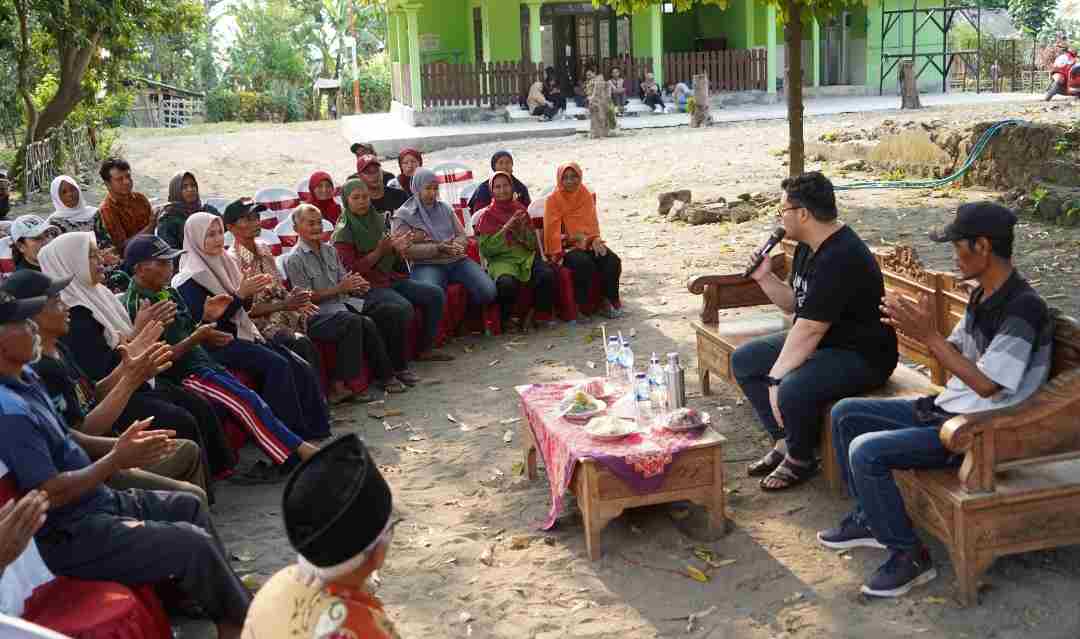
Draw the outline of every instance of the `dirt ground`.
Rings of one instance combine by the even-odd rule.
[[[676,188],[692,188],[695,198],[775,190],[786,169],[776,151],[786,144],[786,122],[728,124],[702,131],[683,129],[632,132],[599,142],[576,137],[512,143],[517,174],[537,194],[552,184],[557,163],[574,159],[583,166],[586,184],[599,194],[602,230],[624,263],[623,292],[631,315],[607,328],[635,333],[636,353],[680,351],[685,357],[691,404],[709,411],[729,443],[725,452],[733,527],[727,536],[711,542],[700,538],[701,511],[680,522],[664,506],[627,512],[603,532],[601,560],[587,560],[580,516],[572,506],[549,534],[536,530],[550,503],[546,479],[530,482],[516,475],[522,422],[503,423],[521,415],[513,388],[521,383],[584,377],[603,369],[601,348],[588,327],[561,327],[528,335],[459,338],[450,347],[457,362],[417,366],[425,385],[386,403],[403,414],[385,420],[401,427],[390,431],[363,406],[336,411],[335,432],[358,432],[372,445],[404,518],[382,577],[380,594],[403,637],[616,638],[677,637],[721,638],[912,637],[1080,637],[1080,550],[1073,547],[1000,559],[988,573],[978,608],[960,609],[953,598],[953,570],[941,546],[931,545],[940,577],[897,601],[866,600],[856,592],[886,555],[866,548],[840,554],[817,547],[814,533],[837,522],[851,504],[828,495],[821,480],[781,495],[764,495],[745,474],[745,464],[768,446],[749,408],[734,389],[714,383],[714,396],[700,397],[690,321],[702,302],[685,290],[690,274],[733,272],[770,231],[773,220],[763,218],[740,225],[689,226],[669,223],[655,215],[656,193]],[[261,186],[290,185],[319,168],[341,178],[353,171],[347,145],[332,122],[291,126],[258,126],[222,134],[123,137],[124,152],[134,167],[137,189],[163,198],[169,176],[182,169],[196,172],[204,195],[248,196]],[[947,220],[960,202],[995,196],[989,191],[856,191],[840,195],[842,217],[871,243],[912,242],[930,267],[951,268],[949,252],[925,240],[926,229]],[[280,486],[245,488],[223,484],[215,515],[239,572],[264,579],[293,558],[280,522]],[[1047,226],[1025,217],[1017,247],[1017,265],[1058,307],[1076,316],[1080,302],[1074,283],[1080,231]],[[994,120],[1009,117],[1063,121],[1075,118],[1074,108],[1014,107],[834,116],[807,120],[807,139],[842,128],[874,126],[884,119]],[[424,162],[463,161],[485,176],[494,144],[434,152]],[[702,565],[692,553],[701,546],[735,562],[711,571],[711,582],[701,583],[671,572]],[[183,639],[213,635],[204,624],[184,625]],[[687,633],[688,614],[714,609]],[[821,167],[839,183],[861,177]],[[510,549],[511,536],[530,536],[526,549]],[[480,563],[479,554],[493,545],[494,565]],[[478,430],[463,431],[448,415]]]

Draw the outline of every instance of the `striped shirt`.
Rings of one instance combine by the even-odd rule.
[[[937,398],[935,404],[943,410],[957,415],[1003,408],[1023,401],[1036,392],[1048,379],[1051,366],[1051,351],[1053,340],[1053,321],[1047,305],[1034,289],[1014,271],[1001,288],[984,300],[982,287],[977,288],[972,294],[963,320],[957,324],[948,340],[967,358],[975,362],[980,371],[1001,388],[991,397],[982,397],[954,375],[948,381],[946,388]]]

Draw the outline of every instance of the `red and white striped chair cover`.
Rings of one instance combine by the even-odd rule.
[[[255,202],[266,206],[269,210],[263,212],[261,223],[263,228],[272,231],[282,220],[287,219],[295,208],[302,203],[299,194],[295,191],[286,187],[268,187],[258,191],[255,196]]]
[[[305,203],[314,203],[314,198],[311,193],[309,186],[310,178],[303,178],[298,184],[296,190],[301,201]],[[335,185],[335,199],[339,205],[343,203],[341,198],[342,190],[341,185]]]
[[[435,173],[439,186],[439,196],[441,200],[455,207],[463,206],[467,204],[465,196],[466,189],[471,186],[475,189],[475,182],[474,175],[470,167],[460,163],[449,162],[434,166],[431,170]]]
[[[12,239],[9,235],[0,239],[0,274],[6,274],[14,272],[15,268],[15,262],[12,250]]]
[[[212,195],[202,199],[203,204],[214,207],[218,212],[223,214],[226,207],[231,201],[227,198],[219,195]]]

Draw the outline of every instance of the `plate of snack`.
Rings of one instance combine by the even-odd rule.
[[[680,408],[666,414],[653,423],[656,427],[675,432],[693,430],[709,425],[710,421],[710,415],[706,412],[700,412],[692,408]]]
[[[571,421],[585,422],[606,410],[607,406],[605,402],[594,397],[582,390],[577,390],[567,395],[560,404],[560,411],[563,417]]]
[[[609,398],[615,396],[618,392],[618,388],[612,382],[601,379],[593,379],[584,385],[584,391],[593,397],[602,398]]]
[[[583,430],[591,437],[601,441],[614,441],[638,432],[636,425],[632,422],[612,416],[599,416],[591,419]]]

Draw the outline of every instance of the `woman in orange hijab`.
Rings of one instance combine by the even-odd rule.
[[[582,171],[577,163],[567,163],[557,169],[557,183],[555,189],[546,199],[544,211],[544,253],[552,263],[571,269],[575,292],[575,300],[580,309],[587,304],[589,289],[596,273],[600,273],[606,303],[602,314],[613,320],[623,316],[619,294],[619,282],[621,275],[621,260],[601,239],[594,196],[582,183]],[[589,314],[579,313],[583,321],[591,321]]]

